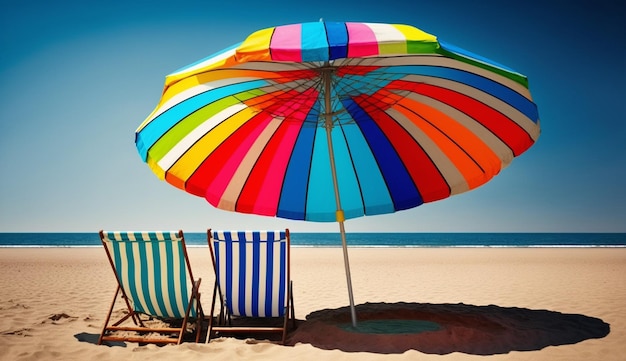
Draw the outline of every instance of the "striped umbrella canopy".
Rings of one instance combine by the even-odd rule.
[[[255,32],[242,42],[167,75],[161,100],[155,109],[136,131],[136,145],[140,155],[158,177],[225,210],[309,221],[336,221],[340,224],[351,302],[353,306],[343,220],[356,217],[389,213],[414,207],[473,189],[487,182],[536,141],[540,133],[538,112],[529,92],[527,78],[510,68],[441,41],[434,36],[409,25],[370,23],[317,22],[273,27]]]

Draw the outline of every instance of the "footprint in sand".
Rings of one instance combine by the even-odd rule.
[[[65,313],[57,313],[59,314],[54,314],[50,316],[45,320],[41,323],[47,323],[49,319],[50,320],[52,321],[52,324],[57,325],[63,324],[67,322],[71,322],[76,320],[79,317],[70,316]]]
[[[0,333],[0,335],[13,335],[17,336],[30,337],[30,331],[33,329],[27,328],[23,328],[18,330],[12,331],[8,331]]]
[[[5,310],[24,309],[29,309],[29,306],[20,303],[16,301],[11,299],[6,302],[2,302],[4,303],[0,305],[0,310]]]

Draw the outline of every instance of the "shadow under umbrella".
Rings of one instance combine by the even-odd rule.
[[[597,318],[576,314],[565,314],[560,312],[512,307],[508,308],[493,305],[483,306],[460,304],[396,303],[367,303],[356,306],[359,317],[359,325],[355,330],[350,323],[350,311],[348,307],[316,311],[310,314],[288,338],[287,344],[306,343],[322,349],[336,349],[348,352],[367,352],[387,354],[403,353],[411,349],[430,354],[446,354],[457,352],[479,355],[505,354],[514,351],[524,351],[539,350],[549,346],[573,344],[589,339],[602,338],[610,333],[610,325]]]

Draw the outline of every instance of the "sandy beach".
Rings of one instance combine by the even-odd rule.
[[[117,284],[102,248],[2,248],[0,257],[0,360],[174,360],[395,360],[623,360],[626,353],[626,248],[349,248],[355,300],[362,317],[386,314],[396,318],[429,320],[442,326],[440,330],[411,335],[360,335],[336,329],[331,321],[343,318],[348,301],[341,248],[293,248],[291,265],[297,319],[301,320],[299,328],[290,335],[287,347],[262,339],[219,338],[208,344],[187,343],[162,347],[132,343],[115,346],[95,345]],[[202,278],[203,305],[209,309],[213,280],[209,250],[205,248],[189,248],[190,259],[196,278]]]

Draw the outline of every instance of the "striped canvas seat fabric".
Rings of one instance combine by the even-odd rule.
[[[230,314],[235,316],[256,317],[285,317],[288,293],[289,273],[288,267],[289,247],[286,231],[281,231],[211,231],[211,238],[210,243],[220,290]]]
[[[102,232],[103,242],[111,259],[119,282],[130,300],[135,312],[166,318],[184,318],[193,287],[182,236],[177,232]],[[190,317],[196,317],[196,308],[192,306]]]

